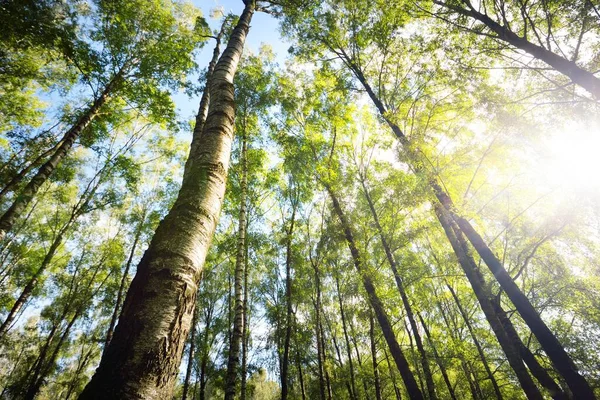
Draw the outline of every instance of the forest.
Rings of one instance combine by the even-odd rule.
[[[375,400],[600,399],[600,2],[591,0],[0,0],[0,400],[128,399],[176,400]],[[254,34],[263,44],[249,46]]]

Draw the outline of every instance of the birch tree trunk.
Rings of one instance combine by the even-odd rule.
[[[420,357],[422,365],[429,397],[432,400],[436,399],[434,384],[428,358],[424,348],[422,339],[420,335],[413,311],[404,287],[403,281],[399,273],[395,258],[388,243],[379,220],[379,218],[365,181],[365,177],[361,175],[359,179],[361,182],[362,188],[370,210],[387,259],[394,276],[397,288],[401,297],[402,302],[405,309]]]
[[[107,332],[103,352],[106,350],[113,336],[114,330],[121,308],[126,285],[128,280],[129,272],[142,231],[143,225],[145,221],[145,215],[140,221],[135,233],[134,239],[121,280],[114,309],[111,318]]]
[[[83,131],[96,117],[101,109],[104,105],[113,91],[122,80],[124,69],[121,69],[119,73],[108,83],[100,95],[87,110],[65,134],[61,140],[59,145],[49,159],[42,165],[34,176],[15,198],[12,204],[4,213],[0,218],[0,241],[4,239],[6,235],[12,228],[17,220],[22,214],[33,199],[39,189],[48,179],[62,160],[63,160]]]
[[[542,400],[543,398],[537,387],[533,381],[521,359],[518,349],[503,327],[495,312],[490,293],[483,278],[474,261],[468,252],[466,242],[462,236],[462,232],[454,227],[446,210],[441,205],[436,204],[435,208],[437,217],[442,225],[460,264],[471,285],[478,300],[482,310],[494,333],[505,355],[528,399]]]
[[[291,274],[292,268],[292,241],[294,229],[296,210],[296,202],[294,202],[289,224],[289,227],[286,232],[286,299],[286,330],[285,335],[283,360],[281,372],[281,400],[287,400],[288,392],[288,380],[290,343],[292,331],[292,310],[292,278]]]
[[[225,400],[231,400],[235,397],[237,384],[239,373],[238,369],[240,362],[240,349],[244,334],[244,276],[246,232],[247,194],[247,140],[246,136],[247,132],[242,132],[242,147],[240,159],[241,167],[241,179],[240,207],[238,225],[238,234],[237,251],[235,267],[234,286],[234,316],[232,338],[230,344],[225,382]]]
[[[370,303],[381,328],[393,358],[406,386],[410,399],[414,399],[422,400],[423,396],[405,357],[397,341],[391,324],[381,301],[376,293],[374,285],[365,268],[359,251],[355,241],[353,232],[337,198],[330,185],[324,182],[323,183],[332,201],[334,210],[339,219],[357,271],[361,278]]]
[[[193,366],[193,362],[195,354],[196,336],[196,328],[198,316],[198,311],[197,306],[194,312],[190,331],[189,340],[189,348],[188,361],[184,383],[183,387],[182,400],[186,400],[189,389],[192,372]]]
[[[205,260],[218,220],[223,201],[232,143],[235,111],[233,79],[239,63],[255,6],[254,1],[247,1],[243,12],[231,35],[226,49],[215,66],[210,85],[210,103],[202,134],[194,152],[190,152],[190,158],[177,199],[166,217],[161,221],[149,246],[138,266],[137,271],[127,294],[121,316],[113,337],[94,375],[80,396],[81,400],[114,398],[125,399],[170,399],[194,311],[198,286]]]
[[[377,352],[375,339],[375,335],[374,322],[372,312],[369,312],[369,328],[370,346],[372,362],[376,400],[382,400],[381,382],[380,379],[378,365],[377,356]]]

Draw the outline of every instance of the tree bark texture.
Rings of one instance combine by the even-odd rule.
[[[170,399],[193,316],[198,286],[205,260],[218,220],[223,200],[233,137],[235,109],[233,79],[241,57],[254,9],[254,1],[247,1],[243,12],[231,35],[226,49],[215,66],[210,85],[210,102],[207,117],[197,149],[193,152],[178,195],[173,207],[159,225],[152,240],[139,265],[126,297],[120,319],[110,343],[94,375],[80,396],[81,400],[114,398],[125,399]]]

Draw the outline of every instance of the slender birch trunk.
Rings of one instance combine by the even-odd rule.
[[[235,396],[239,373],[238,369],[240,362],[240,349],[244,334],[244,275],[246,234],[247,192],[247,133],[242,128],[242,146],[240,159],[241,167],[241,186],[239,218],[238,223],[238,237],[234,279],[234,315],[232,339],[230,344],[225,382],[225,400],[232,400]]]
[[[348,331],[346,323],[346,318],[342,300],[340,288],[339,278],[336,274],[335,280],[338,298],[338,302],[340,309],[340,314],[345,341],[350,373],[351,384],[350,389],[351,398],[356,399],[358,395],[355,382],[355,375],[351,348]]]
[[[432,400],[436,399],[433,377],[429,365],[429,360],[424,348],[422,339],[419,332],[412,307],[410,303],[404,287],[403,281],[399,273],[396,261],[386,238],[373,202],[365,181],[365,177],[361,175],[359,178],[370,210],[387,259],[394,276],[396,285],[406,312],[415,341],[419,353],[424,374],[429,397]]]
[[[51,154],[55,152],[62,143],[62,140],[56,143],[55,145],[38,156],[31,162],[23,168],[15,175],[11,179],[0,191],[0,199],[9,192],[14,191],[14,187],[21,183],[24,177],[32,170],[36,167],[47,157]]]
[[[207,117],[196,150],[190,153],[190,161],[175,203],[158,227],[148,249],[140,262],[126,297],[120,319],[110,343],[93,377],[80,396],[81,400],[114,398],[125,399],[166,399],[171,397],[196,302],[197,289],[206,257],[218,220],[223,200],[231,150],[235,112],[233,79],[239,63],[255,6],[254,1],[248,0],[223,54],[215,66],[210,85],[210,102]]]
[[[334,192],[329,184],[322,182],[332,201],[334,210],[339,219],[357,271],[361,278],[370,303],[374,311],[397,367],[402,377],[408,392],[411,399],[423,399],[423,396],[419,388],[412,372],[396,338],[391,324],[381,301],[376,293],[375,287],[363,264],[362,258],[355,241],[354,236],[349,223]]]
[[[289,223],[289,227],[286,232],[286,295],[286,330],[285,335],[283,360],[281,372],[281,400],[287,400],[289,380],[288,376],[289,366],[289,355],[292,330],[292,291],[292,242],[294,229],[296,210],[296,202],[293,202],[292,214]]]
[[[519,354],[519,350],[504,329],[495,312],[491,298],[491,294],[477,266],[467,250],[467,244],[465,240],[462,236],[462,232],[454,227],[446,210],[440,205],[436,204],[435,208],[437,217],[442,225],[461,266],[474,291],[483,312],[499,342],[509,363],[516,375],[518,380],[528,399],[533,400],[540,400],[544,399],[528,372]]]
[[[380,379],[378,365],[377,356],[377,352],[375,338],[375,334],[374,321],[373,317],[372,312],[369,312],[369,328],[370,346],[372,362],[374,382],[376,398],[376,400],[382,400],[381,382]]]
[[[188,361],[187,365],[185,378],[183,387],[182,400],[186,400],[189,390],[190,383],[192,372],[195,353],[196,337],[196,330],[198,315],[198,308],[196,307],[193,315],[189,338],[189,346]]]
[[[248,285],[249,271],[248,267],[249,251],[248,241],[246,240],[245,244],[244,271],[244,292],[243,303],[244,311],[243,326],[242,351],[241,375],[240,400],[246,400],[247,394],[247,374],[248,352],[250,332],[249,327],[249,318]],[[246,221],[246,233],[248,230],[248,221]]]
[[[420,313],[416,312],[423,328],[426,336],[432,349],[435,359],[440,369],[440,371],[445,382],[449,393],[452,400],[457,400],[453,387],[451,383],[442,359],[441,358],[438,353],[428,328]]]
[[[95,186],[86,188],[86,191],[72,210],[68,220],[58,231],[55,236],[39,267],[27,283],[11,308],[0,328],[0,339],[7,333],[15,319],[32,295],[39,282],[42,278],[50,265],[55,255],[62,243],[65,235],[80,216],[84,214],[87,206],[93,198],[102,180],[97,180]]]
[[[125,71],[124,67],[120,71],[106,86],[100,95],[87,110],[65,134],[61,140],[61,143],[48,160],[42,165],[34,176],[15,198],[12,204],[4,213],[0,218],[0,240],[4,239],[6,235],[12,228],[17,220],[22,214],[33,199],[39,189],[48,179],[62,160],[66,157],[75,142],[83,132],[97,116],[102,107],[104,106],[111,94],[122,81],[122,77]]]
[[[476,347],[479,356],[481,360],[485,370],[491,382],[495,392],[497,399],[503,399],[499,386],[492,372],[482,347],[475,333],[471,323],[468,317],[459,300],[457,295],[452,287],[448,284],[446,284],[459,310],[459,312],[463,320]]]
[[[107,332],[104,345],[103,354],[108,346],[112,338],[117,320],[121,309],[123,298],[129,275],[129,271],[141,236],[143,225],[145,222],[145,214],[140,221],[135,233],[134,240],[124,269],[119,288],[116,301]]]

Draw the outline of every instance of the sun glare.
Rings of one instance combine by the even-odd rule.
[[[577,193],[600,193],[600,129],[596,126],[591,127],[581,123],[571,124],[569,129],[557,132],[543,142],[538,172],[544,181],[553,187],[568,190]]]

